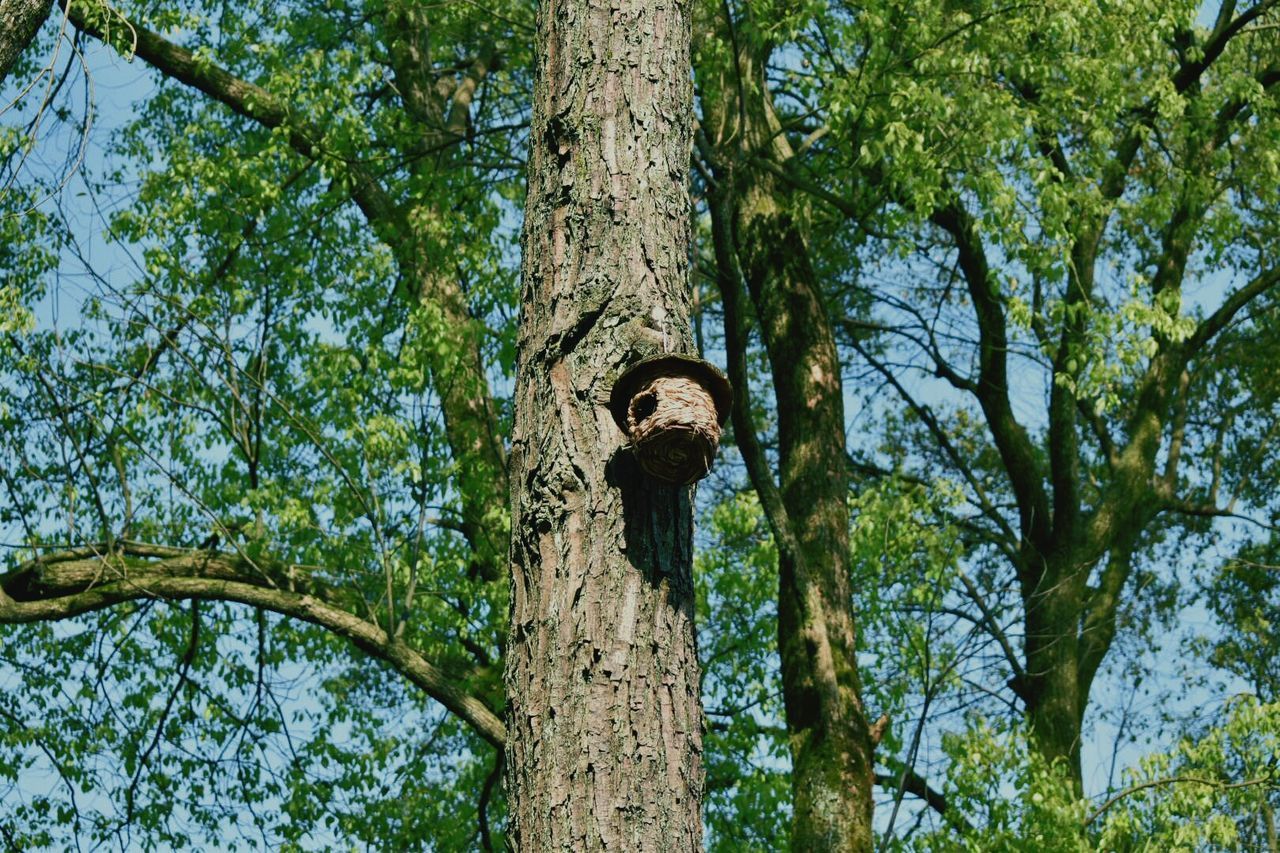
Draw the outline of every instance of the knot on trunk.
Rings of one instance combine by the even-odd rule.
[[[732,391],[726,378],[710,363],[686,356],[665,355],[640,362],[625,373],[614,386],[610,406],[617,424],[629,437],[641,468],[653,478],[679,485],[690,484],[704,477],[709,471],[720,441],[721,427],[728,415]]]

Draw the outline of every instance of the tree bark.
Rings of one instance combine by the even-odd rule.
[[[0,0],[0,84],[4,81],[20,55],[34,38],[36,33],[50,13],[52,6],[49,0]]]
[[[761,323],[777,394],[780,486],[798,544],[796,553],[780,557],[778,637],[793,765],[792,850],[871,851],[873,745],[861,700],[850,584],[848,478],[839,462],[846,455],[840,362],[811,269],[787,248],[798,238],[793,224],[772,199],[760,192],[740,214],[740,230],[758,258],[748,252],[748,281]]]
[[[793,807],[792,850],[872,851],[872,744],[860,694],[849,571],[849,483],[842,466],[830,463],[845,458],[844,421],[840,366],[824,308],[806,257],[792,248],[804,243],[794,224],[765,186],[755,185],[738,210],[739,249],[767,351],[777,400],[780,488],[796,540],[795,553],[779,552],[779,649],[781,654],[784,701],[791,743]]]
[[[611,385],[628,365],[653,352],[690,352],[688,180],[692,114],[687,4],[625,0],[603,5],[582,0],[555,0],[540,5],[524,248],[522,308],[512,451],[512,614],[507,664],[508,714],[506,761],[510,840],[516,850],[696,850],[701,848],[701,715],[693,617],[690,489],[662,484],[642,474],[606,406]]]
[[[1058,585],[1048,584],[1049,590],[1031,596],[1025,603],[1027,685],[1023,691],[1027,717],[1034,743],[1041,757],[1064,772],[1079,796],[1083,793],[1081,758],[1081,729],[1089,685],[1080,683],[1078,617],[1081,608],[1075,582],[1062,578]]]

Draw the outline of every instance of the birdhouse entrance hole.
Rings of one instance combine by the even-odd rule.
[[[651,392],[647,392],[636,396],[631,402],[629,414],[629,427],[634,431],[638,425],[648,418],[657,410],[657,395]]]

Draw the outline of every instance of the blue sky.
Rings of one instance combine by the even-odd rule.
[[[138,272],[137,256],[106,236],[106,218],[113,206],[127,202],[127,191],[113,191],[101,196],[86,183],[85,175],[101,175],[109,167],[105,152],[112,134],[135,118],[135,106],[155,89],[155,77],[140,62],[128,63],[97,43],[86,44],[82,57],[75,54],[65,40],[57,55],[56,77],[70,66],[70,75],[63,91],[71,93],[72,120],[62,125],[50,115],[41,125],[37,141],[26,167],[36,174],[68,178],[56,197],[41,203],[45,206],[60,205],[78,243],[79,254],[67,251],[48,293],[34,307],[40,328],[57,329],[76,325],[85,295],[96,292],[97,286],[84,270],[85,263],[123,288]],[[1146,714],[1169,710],[1180,716],[1212,715],[1239,685],[1227,685],[1226,694],[1197,688],[1181,692],[1176,689],[1183,676],[1178,634],[1173,634],[1147,653],[1154,682],[1166,689],[1147,700]],[[1099,723],[1086,746],[1086,784],[1092,793],[1105,789],[1111,771],[1115,726]],[[1205,554],[1187,555],[1188,567],[1168,567],[1174,571],[1189,570],[1195,563],[1220,559],[1241,539],[1242,527],[1226,521],[1218,523],[1217,543]],[[1128,683],[1122,678],[1109,677],[1100,682],[1093,696],[1093,708],[1128,700]],[[1220,300],[1227,280],[1211,278],[1203,282],[1195,299],[1207,308]],[[1189,607],[1180,618],[1187,630],[1214,630],[1203,606]],[[1119,767],[1130,765],[1157,745],[1127,742],[1119,746]],[[927,402],[944,402],[946,392],[927,379],[913,386]],[[28,95],[4,119],[34,116],[40,101]],[[74,130],[87,117],[91,119],[87,139],[81,139]],[[46,777],[32,777],[33,791],[54,783]],[[81,167],[70,168],[83,141],[84,159]],[[859,402],[850,388],[848,400],[849,412],[856,413]],[[15,542],[15,531],[0,530],[0,542]],[[1210,24],[1217,10],[1206,6],[1200,18]],[[1020,413],[1030,416],[1040,408],[1031,400]],[[0,684],[11,683],[13,673],[0,673]],[[10,81],[10,94],[17,83]]]

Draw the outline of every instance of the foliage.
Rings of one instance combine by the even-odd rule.
[[[735,494],[714,505],[706,515],[703,542],[695,568],[699,587],[700,651],[708,728],[706,735],[707,771],[706,817],[710,850],[772,850],[786,838],[788,824],[787,755],[785,729],[781,722],[781,698],[777,681],[777,654],[773,636],[776,617],[777,553],[753,492]]]
[[[1236,517],[1274,525],[1277,496],[1276,270],[1280,268],[1280,119],[1276,4],[1051,0],[1013,5],[979,1],[748,2],[700,5],[695,80],[706,98],[766,97],[791,156],[769,165],[787,215],[800,225],[842,361],[849,455],[851,527],[854,602],[868,718],[889,718],[878,748],[878,828],[888,848],[936,850],[1239,849],[1262,845],[1276,803],[1276,543],[1247,540]],[[469,496],[506,494],[476,446],[505,446],[516,341],[518,233],[532,68],[533,3],[201,3],[85,4],[78,26],[52,20],[5,91],[57,58],[0,128],[0,525],[7,572],[66,549],[154,542],[240,558],[276,588],[282,574],[439,666],[446,681],[500,711],[508,589],[482,572],[477,525],[501,543],[508,523],[500,500],[472,511]],[[502,844],[495,753],[478,732],[365,649],[305,620],[233,603],[138,600],[57,622],[4,627],[0,642],[0,832],[11,846],[470,848]],[[763,500],[749,489],[734,435],[699,497],[697,576],[706,737],[708,847],[771,851],[788,843],[790,758],[777,655],[778,548]],[[1209,627],[1183,645],[1192,669],[1244,682],[1260,699],[1234,699],[1208,724],[1153,710],[1135,724],[1167,748],[1133,764],[1119,789],[1075,791],[1068,769],[1045,760],[1026,719],[1027,559],[1047,518],[1073,520],[1056,538],[1082,605],[1071,616],[1072,643],[1114,630],[1097,677],[1119,691],[1160,680],[1142,657],[1185,613],[1210,615]],[[710,227],[698,230],[697,329],[713,361],[727,348]],[[191,86],[135,37],[144,30],[191,49],[193,74],[218,70],[259,87],[238,100]],[[777,466],[777,419],[759,340],[748,336],[753,412],[767,463]],[[85,130],[88,80],[107,93],[130,80],[129,108]],[[1081,733],[1100,755],[1115,708],[1099,707],[1084,687]],[[767,58],[758,80],[718,77],[752,51]],[[695,212],[706,227],[710,168],[698,153]],[[491,405],[483,430],[460,431],[457,405]],[[989,395],[998,355],[1011,428]],[[1260,281],[1256,294],[1205,336],[1231,298]],[[90,33],[97,27],[135,62],[126,71]],[[1151,402],[1155,368],[1185,352],[1163,380],[1160,405]],[[1116,577],[1109,619],[1086,623]],[[1250,18],[1215,48],[1220,19]],[[1194,703],[1221,705],[1216,681]],[[1154,439],[1137,440],[1154,412]]]

